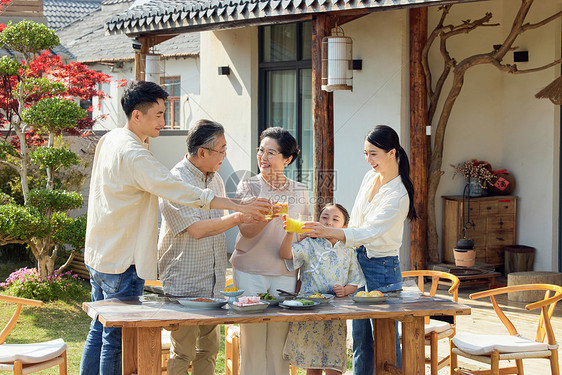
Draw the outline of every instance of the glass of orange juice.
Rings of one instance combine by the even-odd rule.
[[[284,215],[284,214],[288,215],[288,203],[281,201],[279,201],[275,203],[274,202],[274,206],[279,208],[279,215]]]
[[[303,233],[310,230],[311,229],[302,229],[302,224],[303,226],[305,222],[311,222],[313,221],[313,217],[310,215],[299,214],[298,217],[298,219],[301,224],[301,232],[298,233]]]
[[[286,219],[286,231],[288,232],[299,233],[303,233],[302,226],[302,222],[296,219],[295,219],[288,217]]]
[[[273,208],[271,209],[265,214],[265,218],[267,221],[271,221],[273,217]]]

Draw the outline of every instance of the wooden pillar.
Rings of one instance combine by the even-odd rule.
[[[149,52],[150,47],[149,42],[146,38],[136,38],[141,44],[140,50],[135,53],[134,61],[135,67],[135,80],[140,81],[145,79],[146,60],[146,56]]]
[[[411,223],[410,266],[412,270],[426,269],[427,247],[427,226],[428,168],[428,151],[431,137],[426,135],[427,115],[427,92],[425,82],[425,77],[422,65],[422,51],[427,39],[427,7],[409,9],[410,29],[410,158],[411,168],[410,172],[414,187],[415,193],[414,203],[418,218]]]
[[[333,202],[334,178],[334,141],[333,118],[333,93],[321,90],[321,59],[322,39],[331,33],[332,25],[329,17],[325,14],[320,13],[313,16],[312,25],[312,97],[313,129],[313,151],[314,159],[313,163],[314,173],[314,194],[316,201],[313,207],[315,218],[324,204]]]

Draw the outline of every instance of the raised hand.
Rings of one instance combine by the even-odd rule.
[[[273,207],[271,203],[267,199],[263,198],[250,198],[252,199],[243,200],[238,204],[237,211],[241,212],[245,214],[249,214],[260,221],[264,221],[266,214],[272,211]]]
[[[283,227],[286,231],[287,227],[287,217],[289,217],[285,214],[283,214],[282,217],[283,225]]]

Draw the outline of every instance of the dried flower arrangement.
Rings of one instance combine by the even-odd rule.
[[[479,185],[486,190],[487,184],[491,184],[492,179],[494,176],[491,170],[490,163],[479,161],[474,159],[457,164],[459,165],[451,165],[455,170],[453,177],[454,178],[457,174],[461,174],[465,179],[474,178],[478,179]]]

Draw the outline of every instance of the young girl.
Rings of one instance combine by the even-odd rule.
[[[294,270],[300,268],[300,272],[302,285],[300,294],[307,295],[318,293],[331,293],[339,297],[343,297],[356,291],[358,287],[364,285],[364,278],[357,260],[351,249],[347,249],[336,240],[330,240],[322,238],[305,238],[300,242],[293,244],[293,233],[287,233],[281,245],[280,254],[286,261],[287,269]],[[324,369],[328,375],[342,374],[346,366],[346,321],[342,320],[330,321],[296,322],[290,323],[289,330],[283,353],[285,359],[295,366],[307,369],[307,375],[320,375]],[[349,220],[349,214],[344,207],[338,204],[331,204],[324,207],[320,215],[319,222],[328,227],[345,228]],[[286,229],[286,214],[283,219]]]

